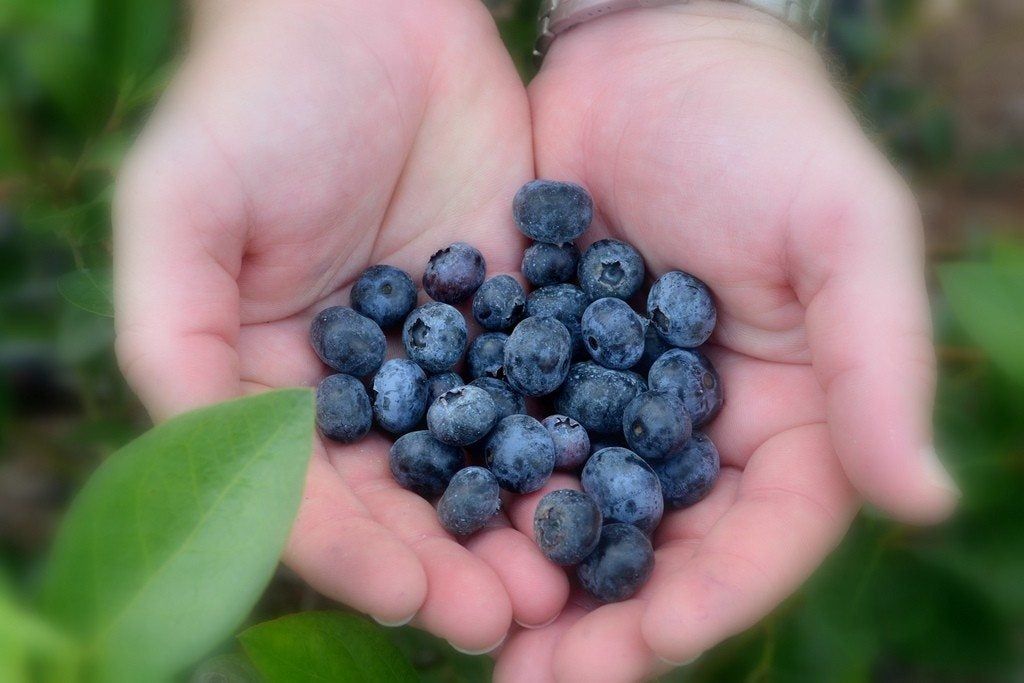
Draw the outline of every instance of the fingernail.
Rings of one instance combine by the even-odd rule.
[[[415,613],[406,618],[395,621],[387,621],[372,615],[371,614],[372,619],[382,626],[390,628],[397,628],[408,624],[415,617]]]
[[[701,654],[699,654],[685,661],[681,662],[676,662],[660,656],[657,658],[662,662],[672,667],[676,668],[690,665],[696,662],[700,658]]]
[[[557,619],[559,615],[557,614],[547,621],[543,623],[534,625],[524,623],[515,619],[516,624],[525,629],[532,630],[540,629],[550,625]]]
[[[962,497],[962,493],[950,474],[941,462],[934,448],[930,446],[923,449],[923,456],[925,471],[925,475],[930,484],[949,493],[957,498]]]
[[[499,647],[504,643],[507,634],[502,636],[502,637],[498,642],[491,646],[480,650],[469,650],[461,648],[449,642],[453,649],[463,654],[473,656],[485,655],[493,651]]]

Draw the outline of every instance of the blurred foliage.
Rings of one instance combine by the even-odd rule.
[[[934,303],[941,369],[936,420],[938,444],[964,491],[963,511],[942,529],[910,530],[867,513],[858,520],[846,541],[803,590],[755,629],[720,646],[668,680],[705,681],[1020,681],[1024,679],[1024,375],[1024,250],[1019,246],[1024,229],[1024,135],[1018,118],[1011,121],[1024,93],[1017,69],[1000,86],[996,23],[1018,0],[937,1],[915,0],[836,0],[829,46],[834,70],[862,120],[916,185],[924,202],[931,258],[942,265]],[[0,4],[0,570],[11,579],[0,581],[0,680],[17,680],[27,670],[44,680],[61,680],[78,656],[68,640],[26,609],[19,597],[39,581],[40,562],[69,499],[100,462],[145,429],[146,419],[118,373],[112,350],[109,204],[116,167],[172,70],[185,25],[179,3],[168,0],[6,0]],[[491,669],[487,659],[462,656],[426,634],[405,627],[386,634],[426,681],[486,680]],[[491,0],[501,32],[525,78],[535,70],[530,55],[537,0]],[[252,623],[328,605],[282,569],[252,615]],[[193,680],[250,681],[258,675],[231,640],[193,672]],[[266,623],[241,636],[244,649],[275,647]],[[999,102],[1007,123],[977,114],[980,99]],[[991,85],[984,99],[972,87],[981,80]]]

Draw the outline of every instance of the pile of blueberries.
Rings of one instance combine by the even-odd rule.
[[[535,510],[534,535],[539,548],[553,563],[576,567],[580,584],[602,602],[630,598],[650,576],[655,559],[650,539],[665,509],[692,506],[708,493],[719,474],[719,454],[699,428],[714,417],[724,401],[718,373],[697,347],[708,340],[716,323],[716,310],[707,285],[684,271],[662,274],[649,289],[644,316],[628,303],[640,296],[646,275],[643,258],[631,245],[612,239],[598,240],[581,253],[574,243],[592,223],[593,203],[585,189],[572,183],[538,180],[522,186],[513,200],[513,217],[520,230],[535,241],[524,252],[521,275],[536,288],[528,295],[518,280],[505,274],[486,279],[485,259],[475,247],[458,241],[432,255],[423,276],[423,289],[434,300],[417,307],[417,287],[407,273],[389,265],[375,265],[361,274],[351,291],[351,307],[334,306],[319,313],[311,325],[311,343],[318,356],[337,373],[324,378],[317,390],[317,422],[324,436],[347,444],[361,439],[374,425],[398,437],[390,449],[390,468],[398,484],[436,503],[440,522],[450,533],[464,537],[484,527],[501,508],[502,493],[527,494],[542,489],[555,469],[579,473],[582,490],[562,489],[545,494]],[[387,344],[384,330],[400,328],[406,357],[385,360]],[[472,317],[483,331],[469,343],[466,317],[454,306],[471,301]],[[527,414],[525,397],[535,398],[536,412],[549,415],[541,421]]]

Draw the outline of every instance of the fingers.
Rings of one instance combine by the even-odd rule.
[[[562,612],[553,623],[541,628],[533,629],[519,629],[512,633],[502,649],[495,665],[492,676],[495,683],[553,683],[556,679],[553,665],[556,652],[563,635],[588,612],[578,605],[570,604]]]
[[[641,621],[642,637],[658,657],[670,662],[687,662],[719,642],[753,625],[800,585],[842,537],[857,508],[856,498],[831,450],[827,428],[823,425],[809,425],[778,435],[758,449],[746,467],[733,507],[718,521],[690,559],[646,593],[647,605]],[[678,552],[691,553],[693,549],[683,546]],[[668,549],[657,558],[664,564]]]

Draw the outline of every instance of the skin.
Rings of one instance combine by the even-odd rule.
[[[512,224],[509,208],[515,190],[536,175],[580,182],[593,193],[597,216],[585,242],[612,236],[637,245],[654,276],[678,267],[704,280],[716,295],[720,322],[709,353],[729,391],[726,407],[708,430],[724,460],[720,481],[702,504],[667,515],[654,540],[658,561],[651,581],[634,599],[604,607],[570,594],[566,576],[542,557],[531,540],[534,506],[547,490],[579,485],[561,473],[461,545],[442,530],[429,503],[395,485],[387,470],[387,441],[375,435],[353,446],[315,443],[303,503],[283,559],[319,591],[387,623],[412,622],[464,650],[484,651],[504,641],[494,673],[497,681],[628,680],[657,674],[755,623],[803,581],[841,537],[863,498],[906,521],[935,522],[954,507],[955,487],[928,451],[933,370],[917,211],[904,186],[863,134],[832,88],[817,56],[784,26],[742,6],[708,1],[608,15],[559,37],[538,77],[525,92],[483,6],[473,0],[302,0],[220,1],[200,5],[190,55],[122,172],[115,204],[118,353],[126,376],[156,419],[267,387],[314,385],[325,372],[305,340],[315,311],[347,302],[348,288],[366,266],[385,261],[418,276],[437,247],[462,239],[480,248],[492,274],[516,271],[525,243]]]

